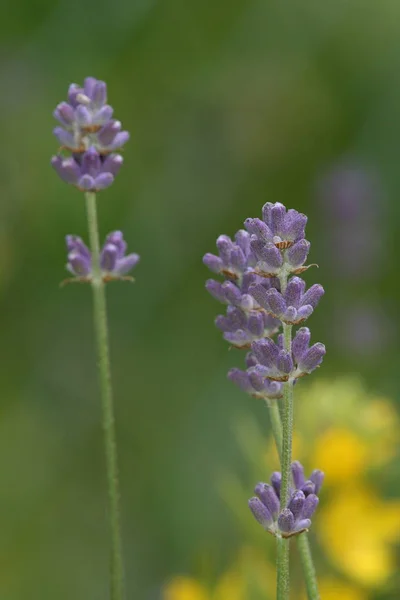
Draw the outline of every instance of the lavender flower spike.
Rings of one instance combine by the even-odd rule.
[[[307,217],[293,209],[287,211],[284,205],[280,203],[266,203],[263,207],[262,212],[263,220],[257,219],[247,219],[245,222],[246,229],[264,243],[272,243],[279,249],[283,249],[291,247],[296,242],[304,238],[305,234],[305,226],[307,222]]]
[[[60,125],[54,129],[54,133],[61,145],[73,153],[82,153],[90,146],[94,146],[100,154],[107,154],[121,148],[129,140],[129,133],[122,130],[121,123],[113,118],[113,108],[107,104],[107,88],[105,83],[92,77],[86,77],[83,87],[76,84],[70,86],[68,94],[68,102],[61,102],[54,111],[54,117],[59,121]]]
[[[102,275],[104,281],[123,279],[125,274],[135,267],[140,258],[138,254],[134,254],[125,255],[126,245],[122,232],[116,231],[108,235],[102,248],[100,258],[100,264]],[[92,258],[89,250],[80,237],[77,236],[67,235],[66,240],[68,255],[67,269],[80,281],[90,281],[92,276]]]
[[[249,501],[249,505],[255,517],[269,533],[279,537],[288,538],[307,530],[311,525],[311,518],[317,508],[319,501],[315,484],[312,480],[305,481],[304,470],[300,462],[296,461],[291,464],[295,489],[291,488],[289,500],[286,507],[280,510],[280,493],[281,475],[278,471],[271,475],[271,485],[260,483],[254,488],[257,498],[253,498]],[[321,471],[315,470],[311,476],[322,485],[323,475]]]
[[[58,174],[65,182],[73,185],[81,191],[86,192],[90,191],[97,192],[110,186],[114,182],[114,177],[118,172],[122,164],[123,160],[121,156],[116,154],[110,155],[106,158],[100,155],[94,147],[90,147],[87,151],[80,155],[76,155],[72,157],[64,158],[59,155],[53,157],[51,163]]]

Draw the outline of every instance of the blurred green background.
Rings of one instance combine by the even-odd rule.
[[[1,400],[0,419],[0,600],[107,600],[108,560],[104,464],[89,290],[82,286],[58,287],[66,274],[64,237],[68,232],[87,237],[83,199],[78,191],[60,181],[48,163],[57,149],[52,111],[66,95],[68,85],[91,75],[108,82],[110,104],[133,137],[125,149],[125,165],[112,188],[99,197],[101,237],[112,229],[123,229],[131,250],[141,254],[135,285],[110,284],[108,294],[122,489],[128,599],[157,600],[164,597],[167,582],[181,575],[199,582],[202,590],[170,596],[174,600],[235,600],[231,594],[214,595],[213,586],[251,543],[256,526],[245,504],[254,483],[247,468],[253,436],[243,440],[249,418],[268,435],[268,416],[263,404],[245,396],[225,379],[228,368],[242,365],[243,355],[229,350],[212,323],[221,308],[203,289],[209,275],[201,260],[220,233],[234,234],[247,216],[259,216],[263,202],[282,202],[309,215],[308,238],[313,242],[310,259],[321,267],[307,272],[307,283],[322,282],[327,292],[310,323],[314,340],[326,342],[328,353],[322,369],[302,384],[304,390],[323,376],[328,390],[342,375],[356,374],[367,397],[383,396],[392,408],[399,405],[398,275],[400,104],[400,5],[393,0],[282,1],[116,0],[111,3],[5,0],[0,25],[1,136],[0,271]],[[392,600],[400,596],[394,539],[389,540],[391,562],[380,579],[354,577],[325,553],[322,572],[350,590],[328,598]],[[367,458],[356,466],[379,497],[399,507],[398,439],[395,435],[388,456],[371,476]],[[243,504],[235,505],[223,483],[229,477],[241,476],[246,486]],[[260,463],[253,476],[264,480],[276,465]],[[355,414],[345,417],[340,427],[351,433]],[[254,590],[238,600],[256,600],[267,597]],[[309,407],[309,417],[318,411],[318,398]]]

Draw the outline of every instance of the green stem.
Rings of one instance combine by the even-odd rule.
[[[268,406],[271,425],[272,430],[277,450],[279,457],[281,463],[282,461],[282,426],[279,408],[277,400],[270,400],[267,406]]]
[[[300,556],[304,578],[306,586],[308,600],[320,600],[320,598],[316,576],[315,568],[313,562],[309,541],[306,533],[301,533],[296,539],[298,549]]]
[[[281,537],[277,537],[277,600],[285,600],[289,598],[289,540]]]
[[[316,575],[307,533],[303,533],[295,537],[300,557],[307,593],[308,600],[320,600]],[[280,460],[282,455],[282,425],[278,406],[277,402],[271,401],[272,402],[268,405],[271,422],[271,426]]]
[[[108,332],[105,289],[102,277],[100,263],[100,248],[97,217],[96,194],[88,191],[85,195],[92,261],[92,279],[94,322],[96,336],[103,420],[103,424],[108,486],[108,495],[111,538],[111,600],[124,600],[124,575],[122,551],[122,543],[120,527],[119,490],[116,438],[110,366]]]
[[[290,379],[283,384],[283,400],[282,423],[282,471],[281,494],[280,498],[281,504],[281,509],[286,508],[289,498],[289,493],[291,478],[292,446],[293,418],[293,381]],[[284,347],[291,354],[292,325],[283,323]]]

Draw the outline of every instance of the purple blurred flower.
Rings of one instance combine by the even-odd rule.
[[[268,202],[263,206],[262,213],[262,220],[255,218],[246,219],[244,224],[248,232],[259,241],[265,243],[272,243],[279,249],[286,249],[305,237],[305,228],[307,221],[306,216],[293,209],[286,210],[285,206],[280,203],[273,204]]]
[[[83,87],[76,84],[71,85],[68,92],[68,101],[59,103],[54,112],[54,117],[62,124],[54,129],[54,133],[61,145],[72,152],[77,153],[85,151],[89,146],[93,146],[103,155],[121,148],[129,140],[129,132],[123,131],[120,121],[112,119],[113,111],[112,107],[107,104],[107,88],[104,82],[91,77],[86,77]]]
[[[274,399],[282,397],[282,384],[276,381],[274,381],[261,377],[254,372],[243,371],[234,367],[228,373],[228,378],[232,381],[245,392],[256,398],[260,398],[265,400],[270,399]]]
[[[236,233],[234,242],[229,236],[223,235],[219,236],[216,243],[219,255],[208,253],[203,257],[203,262],[213,273],[221,274],[230,279],[236,280],[240,280],[248,268],[255,265],[255,259],[250,248],[250,236],[245,230],[240,230]]]
[[[116,279],[121,278],[132,269],[136,266],[140,259],[139,255],[134,253],[126,255],[127,246],[121,231],[114,231],[108,235],[101,250],[100,261],[100,266],[103,279]],[[80,237],[71,235],[67,235],[66,240],[68,255],[67,269],[77,278],[86,280],[90,280],[92,273],[92,258],[89,250]]]
[[[123,160],[122,156],[115,154],[111,154],[106,157],[100,155],[93,146],[81,155],[76,155],[66,158],[59,155],[53,157],[51,162],[60,177],[66,182],[73,185],[82,191],[99,191],[108,187],[113,183],[115,175],[117,174],[122,164]]]
[[[259,483],[255,488],[256,497],[249,499],[249,506],[255,518],[267,531],[276,536],[290,537],[309,529],[311,522],[311,518],[319,503],[318,493],[321,487],[324,476],[323,471],[314,470],[307,482],[304,477],[304,471],[300,462],[296,461],[292,465],[292,473],[295,487],[290,489],[290,498],[285,508],[280,511],[280,489],[281,475],[278,471],[271,475],[271,485],[264,483]]]
[[[274,288],[267,289],[263,286],[259,284],[250,285],[249,292],[261,307],[265,309],[269,314],[288,324],[299,324],[303,322],[311,315],[319,300],[325,292],[321,285],[315,284],[305,291],[305,283],[300,277],[292,277],[288,283],[284,294],[283,295]]]
[[[226,316],[222,315],[218,315],[215,321],[216,326],[224,333],[223,338],[233,346],[240,348],[249,348],[254,340],[260,339],[264,337],[270,337],[279,330],[280,322],[264,312],[256,311],[246,312],[233,306],[228,306]]]

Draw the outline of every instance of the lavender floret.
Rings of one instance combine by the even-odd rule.
[[[324,293],[324,290],[321,285],[315,284],[305,291],[305,283],[300,277],[293,277],[288,283],[284,295],[274,288],[267,289],[258,283],[252,284],[249,288],[249,292],[260,306],[270,314],[275,317],[288,324],[292,324],[296,325],[302,323],[310,316]]]
[[[307,217],[293,209],[288,210],[280,203],[266,203],[263,207],[262,212],[263,220],[257,219],[247,219],[245,222],[246,229],[264,243],[273,243],[277,248],[282,249],[288,248],[298,241],[304,238],[305,234],[305,228],[307,221]]]
[[[305,481],[303,466],[296,460],[292,465],[292,472],[295,488],[290,488],[290,497],[286,507],[280,510],[280,496],[281,472],[274,472],[271,476],[271,485],[260,483],[255,487],[255,493],[257,497],[250,500],[249,505],[255,517],[267,531],[276,536],[289,537],[306,531],[311,525],[311,518],[319,504],[319,499],[315,492],[308,492],[307,487],[311,481]],[[313,471],[314,479],[318,479],[318,482],[322,483],[323,475],[322,471]]]
[[[232,346],[240,348],[250,348],[252,342],[259,339],[270,336],[277,332],[279,328],[279,321],[263,312],[254,311],[246,312],[233,306],[228,306],[226,316],[222,315],[218,315],[215,320],[215,324],[223,333],[224,339],[229,342]]]
[[[101,273],[104,280],[118,279],[123,277],[127,273],[136,266],[140,259],[139,255],[134,253],[126,255],[126,244],[121,231],[114,231],[108,235],[101,250],[100,259],[100,263]],[[80,280],[90,281],[93,274],[91,253],[80,237],[71,235],[67,235],[66,241],[68,256],[67,268],[73,276]]]
[[[60,155],[54,156],[50,162],[59,175],[65,182],[73,185],[81,191],[90,191],[97,192],[110,186],[113,182],[114,178],[122,164],[123,160],[120,155],[110,155],[106,158],[100,155],[93,146],[81,155],[64,158]]]
[[[54,111],[54,116],[62,125],[55,128],[54,133],[62,146],[74,153],[84,152],[89,146],[94,146],[102,155],[112,152],[122,147],[129,140],[129,133],[122,130],[121,123],[113,118],[113,108],[107,104],[107,88],[104,82],[91,77],[86,77],[83,87],[76,84],[71,85],[68,92],[68,102],[61,102]]]
[[[228,373],[228,378],[245,392],[254,397],[266,400],[275,399],[282,397],[282,384],[278,382],[263,378],[259,376],[254,372],[243,371],[234,367]]]

